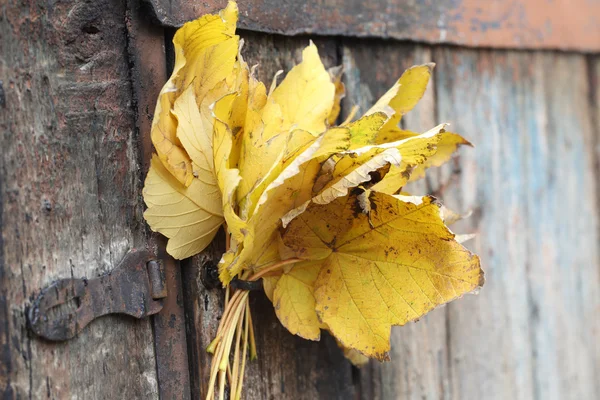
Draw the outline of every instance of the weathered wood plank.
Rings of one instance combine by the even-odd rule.
[[[474,210],[474,216],[455,227],[458,232],[477,232],[480,236],[470,245],[482,256],[488,282],[479,297],[468,296],[444,309],[434,311],[416,324],[393,329],[391,364],[372,364],[361,372],[362,395],[367,398],[591,398],[598,389],[594,376],[598,376],[598,323],[591,313],[599,308],[597,178],[593,152],[599,136],[593,134],[588,92],[595,86],[588,78],[582,56],[562,54],[534,54],[444,49],[435,52],[432,59],[437,62],[436,104],[429,104],[431,97],[426,95],[421,106],[406,117],[404,123],[413,130],[422,130],[438,122],[452,122],[451,128],[462,133],[476,144],[476,150],[464,149],[448,167],[433,171],[430,178],[408,191],[432,190],[450,206],[460,211]],[[431,60],[426,49],[418,51],[397,44],[360,41],[345,45],[343,52],[349,95],[344,104],[345,113],[355,103],[364,111],[389,87],[404,69],[414,63]]]
[[[361,398],[372,399],[404,398],[409,399],[425,398],[440,399],[449,398],[450,373],[448,363],[446,308],[435,310],[417,323],[392,329],[392,348],[390,354],[391,362],[387,363],[372,362],[360,370],[361,380]],[[393,85],[406,69],[413,65],[433,61],[430,48],[421,46],[369,40],[363,41],[344,41],[343,52],[343,62],[346,76],[345,81],[348,94],[343,103],[343,113],[347,114],[353,105],[359,105],[360,113],[364,112]],[[403,119],[406,128],[418,131],[425,131],[442,121],[435,121],[435,82],[431,82],[426,94],[417,107]],[[425,181],[421,181],[411,189],[416,193],[425,193],[426,189]],[[435,189],[442,178],[438,173],[433,173],[434,177],[427,181]]]
[[[167,78],[167,63],[165,49],[165,34],[163,29],[151,23],[149,12],[139,0],[129,0],[127,14],[128,42],[132,84],[136,110],[136,117],[138,137],[137,142],[141,149],[141,171],[140,181],[144,181],[152,156],[151,128],[156,100]],[[190,385],[188,352],[185,324],[185,314],[183,300],[183,288],[181,277],[180,262],[166,254],[166,239],[157,235],[153,235],[147,238],[147,245],[154,248],[158,257],[163,263],[166,275],[166,285],[168,294],[161,311],[152,317],[159,395],[163,399],[191,399]],[[149,234],[149,228],[144,230]]]
[[[254,399],[320,399],[351,398],[355,395],[352,382],[352,369],[333,339],[327,335],[319,342],[312,342],[293,336],[282,327],[275,315],[272,305],[263,293],[251,293],[251,302],[258,349],[258,360],[248,364],[244,388],[245,398]],[[192,363],[192,398],[198,398],[206,393],[211,360],[205,350],[215,334],[222,311],[222,301],[223,293],[221,289],[206,289],[202,281],[202,275],[210,264],[214,268],[223,250],[217,239],[209,250],[196,257],[184,269],[184,284]],[[242,32],[241,36],[245,39],[244,58],[250,65],[259,64],[259,79],[269,85],[276,71],[282,69],[287,72],[296,63],[300,61],[301,51],[309,43],[308,38],[287,38]],[[335,41],[328,39],[315,40],[327,68],[338,63]]]
[[[511,48],[553,48],[598,51],[600,47],[600,4],[594,1],[578,0],[513,0],[509,1],[489,0],[484,3],[478,0],[438,1],[430,0],[390,1],[386,0],[362,1],[332,0],[314,0],[290,2],[282,2],[278,0],[240,0],[240,27],[253,30],[291,35],[310,34],[390,38],[433,43],[450,43],[471,46]],[[182,0],[147,0],[152,6],[159,21],[166,26],[180,26],[185,22],[216,11],[226,6],[225,0],[209,0],[201,2],[193,2]]]
[[[599,87],[600,83],[600,56],[596,55],[594,56],[588,56],[588,63],[589,95],[592,112],[593,129],[595,130],[595,134],[593,136],[596,154],[594,170],[597,175],[600,174],[600,91]],[[600,184],[596,183],[596,187],[597,197],[596,195],[597,205],[596,209],[600,210]],[[600,237],[600,222],[598,225],[598,237]],[[600,265],[600,259],[597,264]]]
[[[143,245],[138,153],[133,130],[134,122],[126,43],[125,10],[121,1],[96,1],[35,2],[27,1],[3,2],[0,8],[0,73],[6,99],[0,107],[0,197],[1,231],[0,290],[2,365],[0,372],[0,392],[3,398],[157,398],[157,388],[152,333],[149,320],[139,321],[124,317],[106,317],[91,324],[76,338],[66,343],[49,343],[31,336],[26,328],[25,309],[33,295],[55,279],[69,277],[93,277],[115,267],[130,247]]]
[[[524,399],[573,399],[597,397],[600,360],[598,350],[600,321],[597,317],[600,306],[597,191],[598,180],[594,165],[594,137],[588,93],[590,89],[584,56],[553,53],[478,52],[456,49],[441,49],[433,55],[437,62],[438,114],[453,123],[455,129],[466,134],[477,146],[476,150],[461,153],[459,185],[448,196],[464,209],[473,209],[476,213],[463,226],[477,231],[478,237],[469,245],[480,254],[487,273],[487,282],[479,297],[469,297],[449,306],[451,373],[453,398]]]

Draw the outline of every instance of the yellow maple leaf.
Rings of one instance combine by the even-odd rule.
[[[410,177],[411,181],[423,178],[425,175],[425,169],[432,167],[438,167],[449,161],[459,147],[464,145],[472,147],[473,145],[468,141],[458,134],[450,132],[445,132],[440,138],[436,146],[436,152],[413,170]]]
[[[234,139],[231,129],[234,110],[234,104],[239,95],[235,92],[225,96],[216,103],[214,109],[215,117],[213,135],[214,169],[217,179],[219,188],[222,195],[222,208],[229,232],[237,242],[243,241],[248,232],[247,224],[237,215],[235,207],[235,193],[241,179],[239,171],[235,166],[231,164],[231,155]]]
[[[366,213],[355,193],[325,205],[312,205],[283,231],[283,241],[299,258],[321,262],[312,264],[319,273],[314,285],[315,312],[344,346],[355,349],[368,356],[383,360],[387,358],[391,326],[404,324],[417,319],[434,308],[475,290],[483,284],[483,277],[478,258],[457,242],[453,233],[446,228],[440,214],[440,205],[433,199],[425,196],[420,204],[410,203],[386,194],[371,192],[367,196],[371,208]]]
[[[264,107],[255,115],[256,110],[250,115],[252,131],[247,129],[243,138],[240,151],[240,172],[242,179],[238,191],[238,197],[241,203],[242,215],[249,218],[254,204],[246,198],[252,191],[254,199],[259,198],[262,192],[281,168],[286,155],[294,154],[326,129],[326,121],[333,107],[335,88],[319,57],[317,47],[312,43],[303,50],[303,61],[291,70],[279,86],[273,88],[265,101],[259,94],[258,103],[264,102]]]
[[[315,139],[300,152],[289,162],[282,166],[281,172],[267,185],[256,203],[255,210],[247,220],[249,228],[253,231],[253,242],[244,244],[234,257],[230,257],[227,263],[225,259],[220,265],[221,279],[226,284],[243,269],[254,269],[260,265],[259,261],[268,248],[276,245],[277,231],[281,223],[281,218],[291,210],[300,206],[311,198],[311,189],[320,168],[320,163],[331,155],[349,147],[349,134],[347,128],[334,128],[328,130]]]
[[[365,115],[372,118],[377,118],[376,115],[385,112],[390,116],[380,128],[369,130],[363,130],[361,135],[353,137],[353,148],[371,145],[386,145],[390,143],[424,136],[417,133],[399,127],[402,116],[412,110],[424,95],[434,67],[432,63],[412,67],[405,72],[391,89],[387,91]],[[433,137],[426,142],[411,142],[412,148],[404,148],[402,164],[391,167],[386,179],[373,189],[382,192],[392,194],[398,192],[407,182],[423,178],[427,168],[439,166],[448,161],[460,145],[472,145],[460,135],[443,130],[437,137]],[[425,143],[427,147],[420,146]]]
[[[384,123],[386,116],[379,113],[364,117],[357,121],[346,126],[349,130],[351,141],[350,149],[334,154],[324,162],[314,182],[311,201],[320,204],[326,204],[338,198],[346,195],[350,189],[363,185],[372,186],[375,190],[391,194],[395,192],[407,182],[413,168],[422,163],[436,151],[436,145],[444,133],[443,124],[425,133],[394,142],[378,145],[368,145],[357,148],[359,144],[364,144],[361,138],[365,138]],[[284,226],[308,206],[308,202],[289,212],[282,218]]]
[[[366,114],[367,115],[382,111],[390,112],[394,113],[391,117],[379,131],[372,144],[378,144],[396,141],[407,137],[405,131],[398,126],[403,115],[413,109],[423,96],[425,92],[435,64],[430,63],[428,64],[414,66],[405,71],[393,87],[384,94]]]
[[[306,261],[294,265],[289,272],[282,275],[278,278],[273,290],[272,299],[276,314],[282,324],[291,333],[310,340],[319,340],[322,326],[315,311],[315,302],[313,293],[314,285],[319,273],[320,261]]]
[[[173,40],[176,59],[173,73],[160,92],[151,129],[151,138],[159,158],[167,170],[181,183],[187,187],[191,184],[193,177],[192,162],[186,150],[177,135],[177,120],[171,112],[176,100],[183,91],[187,89],[190,82],[194,81],[195,94],[200,104],[204,97],[219,82],[231,73],[237,52],[238,38],[234,34],[237,21],[237,5],[231,1],[219,15],[207,15],[197,20],[185,24],[182,28],[178,30]],[[196,81],[195,76],[199,77]]]
[[[229,163],[235,158],[233,129],[237,131],[243,125],[248,94],[248,69],[239,52],[239,38],[234,35],[237,18],[237,6],[232,2],[218,15],[208,15],[184,25],[174,36],[176,59],[174,72],[160,94],[152,132],[152,139],[164,170],[168,171],[176,180],[169,179],[154,162],[148,176],[154,183],[161,177],[160,184],[164,191],[170,193],[180,193],[186,200],[157,203],[153,195],[160,192],[144,190],[144,197],[148,207],[146,219],[153,230],[163,233],[170,239],[166,250],[177,259],[193,256],[205,248],[226,218],[239,222],[233,209],[235,191],[239,180],[238,171],[229,167]],[[233,93],[221,112],[221,118],[227,122],[227,127],[215,130],[214,104],[228,93]],[[210,224],[185,221],[183,216],[210,214]],[[170,218],[172,224],[181,220],[182,227],[177,233],[164,222]],[[235,225],[232,221],[231,225],[237,233],[243,229],[242,223]],[[182,191],[175,181],[191,190]]]

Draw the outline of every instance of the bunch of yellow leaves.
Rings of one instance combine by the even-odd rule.
[[[434,65],[418,65],[406,71],[395,84],[362,118],[335,126],[344,92],[340,67],[326,71],[313,44],[304,49],[302,62],[293,68],[278,85],[276,76],[268,91],[240,56],[242,44],[235,32],[238,10],[232,1],[217,15],[208,15],[184,25],[174,36],[176,59],[173,74],[159,95],[151,135],[156,151],[145,183],[144,198],[148,208],[144,215],[151,228],[169,238],[167,251],[178,260],[195,255],[205,249],[222,225],[226,227],[228,247],[219,264],[220,279],[227,288],[225,311],[215,338],[207,350],[214,354],[208,398],[213,398],[216,381],[222,399],[226,377],[229,382],[231,398],[240,398],[247,350],[255,356],[252,325],[247,291],[229,289],[232,279],[251,281],[261,279],[281,323],[292,333],[311,340],[319,340],[322,328],[332,333],[354,363],[365,357],[387,359],[391,326],[405,324],[441,305],[477,289],[484,281],[478,258],[462,246],[445,224],[456,217],[433,198],[398,194],[407,182],[423,177],[427,168],[445,163],[459,146],[470,143],[441,126],[419,135],[399,128],[400,119],[422,98]]]

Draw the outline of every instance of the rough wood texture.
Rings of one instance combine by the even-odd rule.
[[[167,66],[165,54],[165,35],[163,29],[158,28],[151,23],[148,11],[138,0],[129,0],[127,14],[128,40],[134,98],[136,107],[136,118],[138,133],[138,144],[142,150],[141,155],[143,165],[141,178],[143,182],[152,157],[151,128],[156,100],[167,78]],[[164,264],[166,275],[166,285],[168,293],[162,310],[152,318],[160,399],[189,399],[191,394],[184,307],[183,301],[180,262],[166,254],[166,239],[157,235],[148,238],[148,245],[156,249],[157,256]]]
[[[123,398],[157,398],[157,386],[150,320],[139,321],[125,317],[106,317],[92,323],[76,338],[66,343],[49,343],[30,336],[26,328],[25,310],[32,296],[55,279],[70,277],[93,277],[115,267],[130,247],[144,245],[142,205],[138,200],[141,191],[127,53],[124,4],[117,0],[59,2],[12,1],[0,4],[0,72],[5,99],[0,106],[0,199],[1,231],[0,252],[0,393],[2,398],[84,398],[88,399]]]
[[[258,360],[248,364],[245,383],[245,399],[313,399],[352,398],[355,391],[352,382],[352,367],[345,359],[333,339],[327,335],[319,342],[310,342],[289,334],[277,320],[272,305],[263,293],[252,293],[251,302],[258,349]],[[192,361],[192,398],[198,398],[206,393],[211,360],[205,350],[215,334],[222,311],[222,301],[223,293],[221,289],[207,290],[201,280],[207,266],[215,267],[223,250],[214,245],[210,250],[195,258],[184,270],[184,281]],[[241,36],[246,40],[244,58],[251,65],[259,63],[259,79],[269,83],[278,69],[287,71],[300,60],[301,51],[308,43],[308,38],[286,38],[275,36],[267,36],[242,32]],[[326,66],[337,65],[336,47],[334,40],[315,40]]]
[[[488,281],[479,296],[468,296],[405,327],[393,328],[391,363],[372,363],[360,371],[350,366],[329,335],[317,344],[290,335],[277,321],[272,306],[261,292],[251,294],[260,360],[250,364],[246,379],[246,398],[321,399],[593,399],[600,390],[600,268],[600,182],[600,104],[597,86],[600,79],[600,59],[596,56],[440,48],[381,41],[325,38],[316,41],[327,66],[345,64],[348,95],[343,108],[346,114],[354,102],[366,110],[410,64],[437,61],[434,87],[403,123],[412,130],[424,130],[444,120],[475,143],[477,149],[463,149],[451,163],[410,189],[414,192],[433,191],[450,206],[460,211],[474,210],[473,217],[456,225],[454,231],[479,233],[470,246],[481,255]],[[24,0],[0,5],[0,278],[0,394],[2,398],[158,398],[162,372],[173,368],[165,354],[183,351],[182,342],[156,358],[150,322],[110,316],[92,323],[77,339],[58,345],[31,337],[25,326],[25,308],[34,294],[56,278],[94,276],[113,268],[129,248],[154,243],[142,219],[141,189],[150,147],[147,136],[157,92],[166,77],[161,34],[139,23],[129,0],[130,13],[116,0],[37,3]],[[209,362],[205,349],[214,334],[222,308],[222,291],[205,287],[207,266],[216,264],[222,250],[222,235],[207,252],[183,263],[183,293],[173,293],[175,307],[185,303],[191,396],[198,399],[206,390]],[[288,38],[241,31],[246,40],[245,57],[250,64],[260,63],[259,78],[269,83],[277,69],[289,70],[308,41],[307,37]],[[183,333],[179,315],[171,325],[164,319],[154,325]],[[177,264],[173,262],[171,278],[177,283]]]
[[[598,171],[594,169],[594,143],[598,135],[593,129],[589,94],[591,89],[584,56],[575,55],[450,51],[446,49],[435,53],[438,63],[438,111],[441,119],[451,118],[457,130],[470,133],[478,147],[476,152],[464,152],[461,159],[462,178],[454,196],[464,209],[476,209],[475,216],[467,223],[480,234],[472,245],[482,256],[487,269],[487,286],[478,298],[466,298],[462,305],[450,306],[450,317],[453,390],[455,397],[478,397],[494,393],[496,398],[537,398],[542,399],[595,398],[599,390],[600,362],[599,344],[600,320],[596,317],[600,306],[599,250],[597,197]],[[466,105],[472,112],[461,112]],[[490,368],[495,364],[503,368]]]
[[[587,73],[584,56],[561,54],[540,54],[440,49],[428,60],[426,49],[359,41],[346,47],[343,52],[350,97],[345,104],[356,102],[366,109],[394,80],[412,62],[437,61],[434,105],[427,96],[417,113],[404,120],[407,126],[424,130],[436,122],[452,122],[451,127],[475,143],[477,149],[463,149],[449,166],[433,173],[433,178],[409,190],[429,189],[458,211],[474,210],[473,216],[455,227],[457,232],[475,232],[479,235],[469,246],[482,256],[482,263],[487,272],[487,283],[479,296],[468,296],[423,318],[421,322],[393,329],[392,362],[388,364],[373,364],[361,371],[362,395],[366,398],[434,398],[561,399],[594,398],[599,389],[597,379],[600,369],[598,310],[600,306],[597,192],[597,130],[594,134],[590,92],[594,86]]]
[[[593,136],[596,155],[595,164],[593,169],[598,175],[600,172],[600,91],[599,87],[600,83],[600,56],[588,56],[588,66],[589,88],[590,88],[589,97],[591,102],[592,112],[592,128],[595,133]],[[600,184],[596,183],[596,191],[597,209],[600,210]],[[598,237],[600,237],[600,223],[598,223]]]
[[[433,0],[375,0],[369,1],[327,0],[288,1],[272,0],[238,0],[241,12],[240,26],[247,29],[291,35],[308,34],[377,37],[484,47],[552,48],[600,51],[600,3],[588,0],[489,0],[485,2],[478,0],[437,1]],[[147,0],[152,6],[158,19],[162,24],[173,27],[208,13],[212,13],[226,6],[226,0],[208,0],[201,2],[193,2],[185,0]]]

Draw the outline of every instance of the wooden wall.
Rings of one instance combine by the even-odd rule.
[[[0,399],[65,399],[69,398],[104,399],[111,393],[127,398],[156,398],[158,393],[152,331],[149,320],[136,321],[126,317],[113,317],[91,324],[80,337],[66,343],[52,343],[37,339],[26,327],[26,309],[39,290],[58,278],[93,277],[114,268],[130,248],[145,245],[141,196],[143,173],[139,167],[139,138],[136,134],[131,79],[128,66],[127,35],[124,4],[117,0],[103,0],[92,3],[79,1],[52,3],[23,1],[0,2],[0,78],[3,88],[0,121]]]
[[[263,294],[252,294],[259,358],[247,371],[246,399],[594,399],[600,391],[600,143],[599,56],[547,51],[484,50],[374,39],[314,36],[326,66],[344,64],[348,95],[343,104],[344,114],[356,103],[365,111],[409,65],[436,61],[434,81],[420,105],[403,122],[412,129],[422,131],[444,121],[476,145],[462,150],[451,163],[411,188],[416,192],[432,191],[453,208],[474,214],[454,229],[459,232],[476,232],[478,237],[467,245],[481,255],[487,281],[479,296],[467,296],[411,324],[393,329],[391,362],[356,369],[346,361],[330,336],[315,344],[290,335],[277,321],[271,305]],[[149,151],[148,128],[156,95],[165,78],[164,38],[173,35],[156,25],[134,1],[102,0],[101,4],[72,0],[54,4],[22,0],[12,4],[0,3],[0,78],[5,97],[0,96],[0,389],[3,398],[157,398],[160,388],[151,323],[123,317],[106,317],[93,323],[75,339],[61,345],[38,340],[27,331],[24,311],[38,290],[58,277],[92,277],[113,268],[128,248],[149,243],[139,199]],[[183,291],[176,297],[185,306],[190,377],[189,388],[184,384],[177,396],[197,398],[205,392],[208,357],[204,351],[218,323],[222,292],[203,286],[202,272],[219,258],[219,242],[203,255],[182,262]],[[290,70],[310,37],[288,37],[243,31],[246,61],[260,64],[260,78],[268,82],[277,69]],[[160,358],[159,365],[168,365],[169,359]]]

